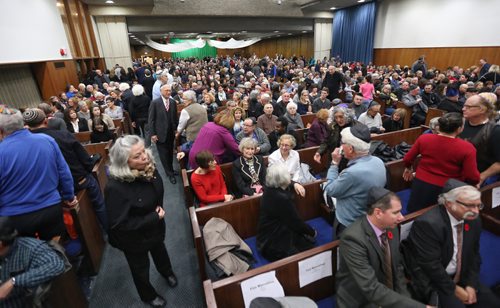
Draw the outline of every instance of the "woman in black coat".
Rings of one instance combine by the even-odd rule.
[[[74,133],[89,131],[88,121],[86,119],[80,118],[79,118],[77,113],[76,110],[72,109],[73,108],[69,108],[64,111],[64,120],[66,124],[67,128],[69,132]]]
[[[134,96],[130,98],[129,109],[130,117],[132,121],[132,125],[135,129],[136,134],[140,135],[141,130],[144,138],[146,137],[145,125],[148,123],[148,113],[151,100],[145,93],[144,87],[141,85],[133,85],[132,92]]]
[[[300,219],[294,206],[292,186],[297,193],[303,196],[305,195],[305,189],[298,183],[291,182],[290,178],[290,174],[284,164],[274,164],[267,169],[266,182],[266,188],[263,195],[261,203],[257,233],[257,247],[259,251],[267,260],[272,261],[278,260],[312,248],[314,244],[317,233],[314,229]]]
[[[111,245],[123,251],[129,265],[135,285],[140,296],[141,300],[155,307],[164,307],[166,302],[155,290],[149,280],[149,252],[157,269],[171,287],[177,286],[177,279],[172,269],[168,254],[164,243],[165,235],[165,226],[163,204],[163,183],[155,167],[151,151],[145,149],[143,140],[139,137],[134,135],[128,135],[118,139],[110,151],[110,178],[105,190],[105,200],[109,222],[109,241]]]
[[[258,143],[252,138],[243,138],[239,145],[239,149],[242,155],[233,162],[232,171],[234,181],[238,190],[233,193],[239,198],[243,196],[250,196],[262,194],[265,183],[266,170],[266,166],[264,165],[262,156],[255,155],[255,151]]]

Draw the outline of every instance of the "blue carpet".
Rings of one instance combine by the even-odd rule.
[[[317,231],[316,246],[320,246],[333,241],[332,225],[331,227],[326,220],[321,217],[319,217],[311,220],[306,221],[309,225]],[[265,265],[271,262],[267,260],[258,252],[256,242],[256,236],[244,240],[251,249],[256,262],[252,267],[257,268]]]
[[[490,232],[483,230],[481,234],[480,241],[480,253],[482,261],[480,273],[480,281],[487,286],[490,287],[494,286],[500,283],[500,237]]]
[[[406,189],[396,193],[400,199],[401,200],[402,208],[402,214],[405,215],[407,214],[407,207],[411,192],[411,189]]]
[[[331,296],[326,298],[316,302],[316,303],[318,306],[318,308],[334,308],[336,305],[335,296]]]

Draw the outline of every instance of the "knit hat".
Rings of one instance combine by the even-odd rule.
[[[338,105],[342,103],[342,100],[338,98],[334,98],[336,99],[333,99],[332,104],[334,106]]]
[[[452,87],[448,87],[446,91],[446,95],[447,97],[451,97],[458,96],[458,89]]]
[[[358,123],[350,127],[350,131],[353,136],[367,143],[369,143],[371,141],[371,137],[369,128],[365,125],[360,123]]]
[[[43,122],[45,120],[46,116],[44,112],[40,109],[36,108],[30,108],[32,109],[27,109],[23,114],[23,119],[26,125],[30,126],[31,127],[37,126]]]
[[[463,182],[452,178],[450,178],[445,184],[442,191],[444,193],[446,193],[456,188],[458,188],[464,186],[469,186],[469,184]]]
[[[377,202],[390,193],[390,191],[382,187],[371,187],[368,193],[368,197],[367,201],[368,207],[370,207]]]

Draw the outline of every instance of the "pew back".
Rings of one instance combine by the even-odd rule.
[[[500,207],[497,200],[493,197],[497,192],[500,188],[500,182],[497,182],[486,186],[480,189],[481,193],[481,200],[485,207],[480,213],[482,220],[483,224],[483,228],[499,236],[500,236]]]

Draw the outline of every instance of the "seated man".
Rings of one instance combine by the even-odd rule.
[[[25,237],[17,237],[17,232],[10,222],[10,218],[6,217],[0,217],[0,279],[2,283],[0,286],[0,306],[5,307],[31,307],[31,304],[27,300],[29,292],[33,292],[37,287],[51,280],[64,272],[65,266],[64,260],[51,248],[44,242],[33,238]]]
[[[264,114],[260,115],[257,119],[257,127],[263,130],[268,136],[275,129],[278,116],[273,115],[273,107],[271,103],[266,103],[263,108]]]
[[[336,293],[337,307],[425,307],[425,305],[411,299],[406,287],[399,255],[399,232],[396,227],[404,218],[401,213],[402,206],[399,197],[393,193],[383,188],[371,188],[368,194],[368,201],[369,207],[367,215],[359,218],[345,230],[341,238],[339,250],[340,255],[339,269],[336,276],[337,288]]]
[[[381,105],[375,101],[371,101],[368,106],[368,110],[360,115],[358,119],[359,122],[366,125],[370,130],[371,133],[379,134],[385,132],[382,121],[381,117],[380,112]]]
[[[402,102],[408,107],[412,108],[412,114],[410,122],[412,126],[416,126],[424,124],[428,110],[428,106],[424,103],[423,99],[419,96],[420,90],[419,86],[413,85],[409,86],[409,93],[403,96]]]
[[[412,281],[416,281],[419,283],[414,285],[414,291],[423,299],[428,298],[432,292],[437,292],[440,307],[500,307],[500,302],[490,290],[479,282],[479,272],[481,262],[479,252],[479,245],[481,229],[481,223],[479,218],[479,211],[482,207],[481,194],[475,187],[454,179],[448,179],[438,200],[439,205],[415,220],[408,237],[403,243],[403,253],[405,257],[405,262]]]
[[[252,138],[257,141],[258,145],[256,149],[256,154],[264,155],[268,154],[271,147],[269,140],[265,132],[260,128],[256,127],[257,122],[251,118],[246,118],[243,123],[243,130],[236,135],[236,139],[238,143],[244,138],[248,137]]]

